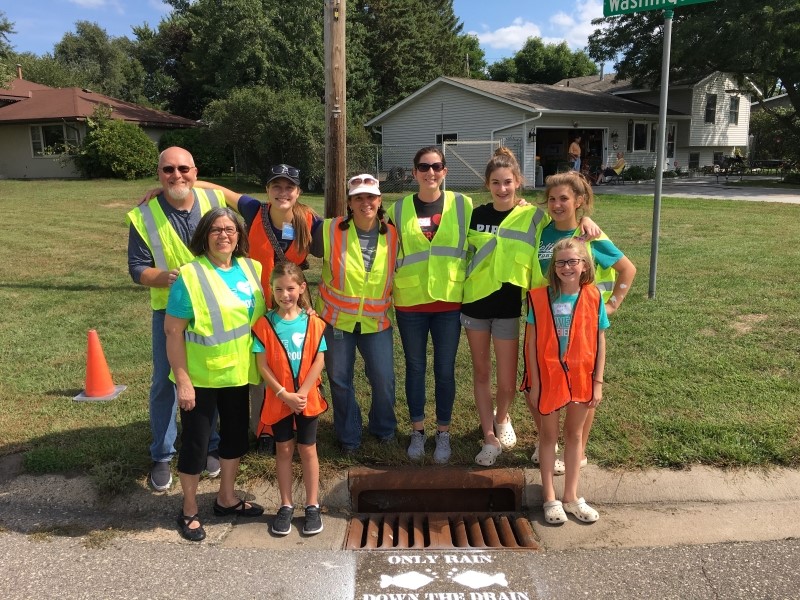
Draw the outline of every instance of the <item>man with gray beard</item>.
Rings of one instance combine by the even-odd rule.
[[[165,311],[170,286],[177,278],[180,267],[195,258],[187,248],[202,215],[215,206],[225,206],[224,198],[219,191],[194,188],[198,173],[192,155],[183,148],[169,147],[160,154],[157,173],[163,193],[129,212],[127,218],[129,225],[128,262],[129,272],[134,282],[149,287],[152,312],[152,350],[153,370],[149,401],[149,407],[152,441],[150,452],[153,463],[148,480],[151,487],[157,491],[166,491],[172,483],[170,462],[175,453],[177,398],[174,384],[169,379],[170,367],[167,359],[164,327]],[[212,427],[206,467],[209,477],[217,477],[220,471],[218,452],[219,438],[216,427]]]

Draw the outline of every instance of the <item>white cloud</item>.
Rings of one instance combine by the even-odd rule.
[[[501,50],[508,50],[515,52],[521,48],[529,37],[541,37],[541,30],[537,25],[529,21],[525,21],[520,17],[516,17],[510,26],[500,28],[493,31],[475,32],[473,31],[469,33],[477,36],[481,44],[486,47]]]
[[[102,9],[109,8],[114,9],[117,13],[122,14],[125,12],[120,0],[70,0],[68,1],[82,8],[89,9]]]
[[[590,24],[592,20],[603,16],[603,3],[599,0],[576,0],[574,10],[566,12],[561,11],[553,15],[549,20],[555,35],[561,35],[561,39],[566,41],[569,46],[574,49],[584,49],[588,42],[588,38],[597,27]]]
[[[165,15],[171,12],[172,7],[161,0],[148,0],[148,3],[151,8]]]

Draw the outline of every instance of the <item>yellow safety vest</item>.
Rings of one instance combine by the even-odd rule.
[[[469,231],[470,247],[473,251],[467,267],[467,278],[464,288],[464,302],[472,302],[488,296],[500,288],[504,282],[519,286],[525,294],[530,287],[532,260],[536,259],[538,244],[542,230],[551,220],[546,212],[532,205],[515,207],[506,217],[499,226],[496,235]]]
[[[352,222],[347,230],[340,229],[339,224],[343,221],[342,217],[324,220],[323,226],[324,249],[322,275],[317,303],[317,311],[323,320],[337,329],[352,332],[356,324],[361,323],[361,333],[373,333],[387,329],[391,324],[386,313],[391,305],[391,290],[398,249],[396,229],[387,223],[387,233],[378,235],[377,248],[370,272],[366,272],[356,227]]]
[[[133,225],[150,250],[156,268],[167,271],[179,268],[195,258],[169,222],[156,197],[149,202],[130,211],[127,215],[127,222]],[[201,216],[213,207],[226,206],[222,191],[193,188],[194,200],[199,203]],[[162,310],[166,308],[170,288],[162,288],[150,287],[151,304],[152,310]]]
[[[472,200],[467,196],[446,191],[444,195],[444,205],[438,230],[431,241],[426,238],[418,222],[412,195],[407,196],[394,204],[389,210],[390,217],[397,229],[400,249],[393,289],[394,302],[397,307],[422,305],[438,301],[462,303],[468,245],[467,236],[472,210]]]
[[[595,260],[595,284],[601,292],[603,302],[606,303],[612,294],[616,277],[616,271],[611,267],[604,268],[598,265]],[[538,258],[538,255],[534,255],[532,266],[531,288],[543,287],[549,285],[546,276],[541,270]],[[592,245],[593,241],[609,240],[606,234],[602,233],[597,239],[586,243],[587,250],[592,257]],[[573,233],[573,237],[578,237],[581,233],[580,228],[576,228]],[[537,249],[538,243],[539,236],[537,236]]]
[[[260,379],[252,349],[251,328],[265,312],[264,293],[260,283],[261,264],[249,258],[234,258],[242,268],[254,293],[255,305],[251,318],[246,304],[231,291],[207,258],[203,256],[181,267],[180,272],[191,300],[194,316],[184,334],[189,375],[194,387],[215,388],[232,387],[258,383]],[[174,380],[172,372],[170,378]]]

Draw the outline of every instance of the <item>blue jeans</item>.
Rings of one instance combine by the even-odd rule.
[[[395,402],[395,376],[393,362],[393,335],[391,327],[376,333],[345,332],[328,325],[324,334],[326,342],[325,365],[330,385],[333,406],[334,428],[338,439],[344,449],[355,449],[361,445],[362,419],[360,408],[355,398],[354,377],[355,352],[356,347],[364,360],[366,375],[371,387],[371,404],[368,416],[368,431],[379,439],[389,439],[394,436],[397,424],[394,408]]]
[[[414,422],[424,421],[426,398],[426,386],[427,346],[429,331],[433,344],[433,358],[437,425],[450,425],[455,396],[455,362],[460,336],[460,310],[441,312],[408,312],[396,310],[396,321],[400,334],[406,362],[406,378],[405,387],[410,419]]]
[[[152,442],[150,448],[151,459],[155,462],[169,462],[175,454],[175,443],[177,436],[177,397],[174,383],[169,379],[170,369],[166,349],[166,336],[164,331],[165,311],[154,310],[152,317],[152,347],[153,373],[151,383],[149,403]],[[209,453],[217,451],[220,438],[216,428],[217,416],[216,411],[213,419],[208,449]]]

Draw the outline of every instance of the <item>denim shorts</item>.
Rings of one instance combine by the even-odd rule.
[[[509,318],[503,318],[481,319],[470,317],[462,313],[460,317],[461,323],[464,328],[470,330],[490,332],[492,337],[505,340],[519,339],[520,323],[519,317]]]

